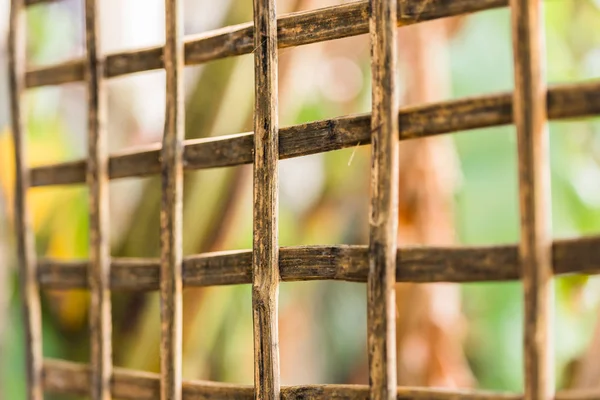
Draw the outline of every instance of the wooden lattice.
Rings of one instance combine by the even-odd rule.
[[[254,0],[254,23],[209,32],[186,40],[182,33],[182,0],[165,0],[166,40],[164,47],[104,55],[99,46],[96,0],[85,0],[86,58],[26,71],[24,13],[27,6],[52,0],[11,0],[9,50],[11,107],[16,161],[16,219],[22,300],[26,326],[28,399],[41,400],[44,392],[80,394],[103,400],[113,397],[128,399],[281,398],[418,399],[600,399],[600,394],[555,393],[550,332],[553,274],[599,272],[600,238],[593,237],[552,242],[549,226],[549,181],[547,120],[600,115],[600,82],[592,82],[546,88],[543,66],[544,61],[542,0],[469,0],[369,0],[276,17],[275,0]],[[524,395],[396,387],[394,282],[466,282],[522,279],[525,288]],[[521,240],[519,245],[469,248],[397,248],[398,145],[401,140],[514,123],[518,134],[519,185]],[[511,7],[515,74],[515,93],[490,95],[399,109],[396,85],[396,27],[505,6]],[[369,386],[325,385],[279,387],[277,300],[279,281],[328,280],[367,282],[368,322]],[[372,146],[370,232],[369,246],[303,246],[279,248],[277,220],[278,188],[278,160],[349,147],[370,142]],[[278,129],[277,49],[341,38],[370,32],[372,50],[372,114],[314,122]],[[182,286],[253,284],[255,386],[251,387],[200,381],[181,382]],[[183,171],[254,163],[254,228],[253,251],[182,256],[182,181]],[[182,78],[184,66],[255,52],[255,132],[186,142],[183,137],[184,112]],[[25,89],[85,80],[88,93],[88,158],[83,160],[34,168],[28,168],[22,105]],[[163,68],[166,72],[166,121],[162,146],[116,155],[107,154],[105,80],[118,76]],[[27,201],[29,187],[87,183],[89,188],[90,260],[67,262],[36,258]],[[109,179],[160,174],[162,179],[161,259],[111,259],[109,252],[107,199]],[[161,291],[161,374],[152,374],[112,368],[110,290]],[[91,363],[86,365],[42,358],[39,288],[65,289],[88,288],[91,293],[90,319]]]

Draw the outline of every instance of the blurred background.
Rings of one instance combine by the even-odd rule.
[[[518,242],[518,206],[515,128],[501,127],[401,143],[399,245],[505,244]],[[522,287],[516,283],[397,285],[398,384],[522,391]],[[500,9],[403,28],[399,30],[400,82],[403,106],[511,90],[513,83],[509,9]],[[366,285],[340,282],[281,283],[279,315],[282,384],[337,383],[368,383],[366,340]],[[364,146],[280,162],[280,245],[368,243],[369,146]],[[279,51],[280,126],[370,111],[369,38],[365,35]],[[184,378],[251,384],[253,375],[252,324],[250,285],[184,289]],[[600,118],[550,123],[551,143],[553,234],[558,238],[600,233]],[[23,331],[16,283],[15,244],[12,226],[13,160],[8,107],[6,49],[9,0],[0,0],[0,147],[0,399],[24,399]],[[252,175],[250,166],[186,173],[184,203],[184,254],[252,248]],[[253,57],[249,55],[186,68],[186,139],[251,131],[253,102]],[[567,276],[556,280],[555,348],[558,388],[592,388],[600,382],[600,281],[594,277]],[[82,158],[86,153],[86,95],[83,83],[29,90],[26,97],[30,165],[39,165]],[[547,0],[545,6],[548,80],[552,83],[572,83],[600,77],[600,0]],[[111,153],[161,140],[165,101],[164,72],[156,71],[108,80],[108,130]],[[88,257],[87,190],[81,186],[33,188],[31,202],[38,255],[63,259]],[[112,256],[158,257],[160,182],[157,177],[110,181]],[[113,293],[114,365],[155,372],[159,367],[159,294]],[[27,12],[29,65],[34,68],[83,56],[83,1],[64,0],[57,4],[34,6]],[[90,360],[87,325],[88,297],[84,291],[43,291],[43,355],[81,362]],[[100,2],[103,51],[112,53],[164,43],[164,17],[162,0],[104,0]],[[185,0],[185,32],[189,35],[252,20],[251,1]],[[341,4],[340,0],[278,0],[278,14]]]

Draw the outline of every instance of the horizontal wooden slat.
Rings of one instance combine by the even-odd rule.
[[[62,0],[24,0],[25,4],[25,6],[30,6],[40,4],[49,3],[53,3],[61,1]]]
[[[368,32],[368,0],[349,3],[310,11],[293,13],[279,17],[277,22],[278,48],[286,48],[364,34]],[[214,60],[251,53],[254,49],[253,24],[248,23],[224,28],[187,38],[185,42],[185,65],[195,65]],[[398,26],[408,25],[429,20],[470,13],[507,6],[508,0],[438,0],[432,1],[412,0],[412,7],[402,16],[398,18]],[[106,77],[110,78],[122,75],[163,68],[162,55],[163,47],[153,47],[145,49],[109,55],[106,58]],[[27,72],[26,79],[27,88],[61,84],[83,80],[83,60],[73,60],[66,63],[44,67]],[[45,0],[28,0],[33,3]]]
[[[406,140],[453,132],[510,124],[512,120],[512,98],[510,93],[505,93],[448,101],[399,110],[400,140]],[[280,159],[284,159],[325,152],[370,143],[370,113],[308,123],[280,129]],[[191,170],[231,166],[252,163],[253,133],[245,133],[204,139],[188,140],[184,142],[184,169]],[[600,114],[600,80],[577,84],[556,86],[549,91],[547,100],[549,117],[553,119],[577,118]],[[112,156],[109,162],[109,175],[111,179],[158,174],[160,170],[159,154],[161,145],[155,144],[136,151]],[[86,163],[83,159],[54,165],[31,168],[32,186],[42,186],[81,183],[85,182]]]
[[[397,256],[396,279],[400,282],[471,282],[515,280],[519,278],[519,264],[516,244],[502,246],[456,247],[439,248],[433,247],[399,249]],[[367,246],[312,246],[282,247],[280,251],[280,274],[283,281],[335,280],[366,283],[368,270]],[[247,284],[252,282],[251,254],[251,250],[201,254],[185,258],[183,264],[183,281],[185,286],[205,286],[239,284]],[[600,245],[600,236],[555,241],[553,245],[554,274],[567,274],[571,273],[594,274],[600,273],[600,254],[597,250]],[[111,290],[136,290],[140,291],[159,290],[159,259],[123,259],[115,258],[111,265]],[[41,287],[51,289],[87,288],[87,261],[61,261],[44,259],[39,261],[38,278]]]
[[[86,395],[89,382],[89,369],[86,365],[56,360],[45,360],[43,379],[45,389],[48,393]],[[115,367],[112,382],[112,397],[127,400],[153,400],[159,397],[159,374],[133,371]],[[470,390],[399,387],[397,391],[397,400],[521,400],[523,395],[518,394]],[[290,386],[281,388],[281,396],[282,400],[302,399],[306,400],[329,399],[368,399],[369,395],[368,386],[356,385],[309,385],[305,386]],[[184,400],[224,399],[241,400],[250,400],[254,398],[253,386],[227,384],[207,381],[183,381],[182,396]],[[555,400],[599,400],[600,395],[599,391],[566,391],[556,395]]]

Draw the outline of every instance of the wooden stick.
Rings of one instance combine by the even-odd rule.
[[[396,373],[395,278],[397,246],[398,190],[398,124],[397,111],[399,102],[396,84],[397,64],[397,0],[372,0],[370,20],[372,89],[371,147],[371,198],[369,220],[370,229],[369,252],[369,269],[367,289],[367,310],[370,399],[377,400],[390,400],[395,398],[397,377]]]
[[[279,156],[278,113],[277,47],[276,10],[274,0],[254,0],[254,25],[258,33],[254,38],[255,81],[254,154],[253,214],[252,295],[254,334],[254,371],[255,399],[279,399],[280,391],[278,329],[278,291],[279,287],[278,232],[277,220],[278,208],[278,162]]]
[[[46,360],[44,366],[44,386],[48,392],[60,394],[73,394],[86,395],[86,389],[89,385],[89,370],[86,365],[56,360]],[[155,400],[159,395],[159,386],[160,379],[158,374],[141,372],[119,368],[115,368],[112,386],[115,397],[126,400]],[[398,387],[396,391],[395,399],[402,400],[520,400],[524,397],[519,394],[473,390]],[[360,385],[307,385],[281,387],[281,398],[285,400],[300,399],[314,400],[319,399],[357,399],[367,400],[369,393],[369,387]],[[249,386],[195,380],[183,382],[183,400],[221,399],[250,400],[254,398],[253,388]],[[591,400],[598,399],[600,395],[598,391],[581,392],[577,391],[564,391],[556,395],[555,400]]]
[[[34,235],[31,229],[31,219],[27,202],[27,193],[30,185],[29,176],[30,171],[27,166],[27,132],[25,124],[25,113],[21,106],[23,102],[26,40],[25,29],[25,12],[23,0],[12,0],[9,21],[8,54],[10,109],[12,121],[12,135],[14,143],[15,171],[15,191],[14,206],[19,272],[19,284],[22,306],[24,329],[26,373],[27,378],[26,393],[28,400],[43,400],[42,381],[42,360],[43,362],[40,300],[36,269],[37,265],[34,240]]]
[[[396,280],[400,282],[473,282],[518,280],[520,275],[517,245],[501,246],[399,248],[396,257]],[[279,270],[282,281],[335,280],[358,282],[366,282],[368,273],[368,251],[366,246],[301,246],[280,248]],[[248,284],[252,282],[252,252],[248,250],[211,253],[186,257],[183,261],[183,282],[185,286],[208,286],[238,284]],[[560,275],[577,273],[590,275],[600,273],[600,254],[596,251],[600,244],[600,236],[555,241],[553,245],[553,259],[554,273]],[[116,290],[158,290],[160,261],[156,259],[141,259],[124,258],[112,260],[111,289]],[[41,259],[38,268],[38,279],[42,287],[48,289],[83,289],[88,287],[87,272],[87,261],[61,261],[49,259]]]
[[[57,2],[62,0],[25,0],[25,6],[28,7],[33,5],[42,4],[52,3]]]
[[[355,2],[314,10],[283,15],[277,21],[278,47],[284,48],[331,40],[368,33],[369,0]],[[251,53],[254,49],[254,31],[252,22],[208,32],[188,39],[185,44],[185,65],[195,65],[214,60]],[[397,21],[400,26],[408,25],[436,19],[503,7],[508,4],[508,0],[456,0],[433,1],[411,0],[412,9]],[[110,78],[122,75],[163,68],[162,56],[163,50],[160,46],[151,48],[108,55],[106,59],[106,77]],[[39,68],[28,72],[26,78],[26,84],[28,88],[48,85],[54,85],[83,80],[83,60],[73,60],[68,62]]]
[[[161,209],[161,254],[160,277],[161,317],[161,400],[181,400],[182,362],[182,235],[183,165],[184,113],[183,82],[183,24],[182,5],[180,0],[165,0],[166,36],[164,59],[166,75],[166,106],[165,129],[161,153],[162,198]]]
[[[513,95],[513,113],[518,137],[520,220],[520,233],[521,237],[519,249],[525,300],[524,327],[524,353],[525,399],[544,400],[552,398],[554,389],[552,344],[551,339],[553,295],[551,254],[550,179],[548,155],[547,111],[545,106],[546,88],[544,71],[545,55],[543,40],[543,16],[541,0],[511,0],[515,79],[515,89]]]
[[[86,39],[87,55],[86,71],[88,90],[88,147],[87,180],[89,188],[90,250],[89,278],[90,294],[90,311],[89,315],[91,354],[91,385],[90,390],[91,398],[95,400],[111,400],[110,383],[112,371],[112,331],[110,285],[110,238],[108,192],[109,188],[108,173],[108,156],[106,130],[106,102],[103,78],[103,65],[100,56],[99,33],[96,0],[85,0]]]
[[[504,125],[512,123],[512,100],[510,94],[498,94],[472,98],[453,100],[399,110],[399,124],[403,127],[399,140],[421,138],[458,131]],[[279,131],[279,159],[285,159],[367,144],[371,142],[370,114],[354,115],[282,128]],[[205,139],[188,140],[184,142],[184,169],[191,170],[231,166],[253,163],[253,133],[246,133]],[[554,119],[561,119],[591,116],[600,113],[600,81],[581,84],[558,86],[548,92],[548,115]],[[159,152],[161,146],[151,145],[129,152],[112,156],[109,161],[109,179],[116,179],[129,177],[154,175],[160,172]],[[31,172],[32,186],[42,186],[80,183],[85,181],[85,160],[68,162],[33,168]]]

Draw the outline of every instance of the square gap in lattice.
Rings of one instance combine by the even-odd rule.
[[[456,193],[454,203],[454,222],[457,242],[469,245],[516,244],[519,237],[519,221],[517,159],[517,144],[513,127],[493,127],[454,135],[454,148],[452,142],[439,144],[447,146],[446,153],[451,155],[455,150],[458,162],[452,168],[448,167],[443,171],[436,171],[437,174],[444,173],[453,176],[454,186],[446,189],[452,193]],[[451,181],[448,177],[445,181],[448,185]],[[488,229],[491,225],[495,229]]]
[[[253,384],[254,363],[253,358],[253,334],[251,284],[238,285],[215,286],[205,287],[187,287],[183,293],[183,352],[182,356],[183,374],[184,379],[197,379],[249,385]]]
[[[87,96],[84,86],[76,83],[53,87],[43,87],[28,91],[23,97],[23,103],[27,111],[24,120],[28,150],[26,164],[32,168],[31,186],[44,186],[52,183],[52,177],[58,173],[46,168],[53,164],[74,161],[83,158],[87,155]],[[6,160],[13,159],[12,153]],[[13,143],[7,134],[6,139]]]
[[[279,118],[281,127],[285,128],[317,121],[321,121],[354,114],[370,112],[371,95],[370,86],[369,39],[367,34],[358,36],[294,47],[281,48],[278,53],[279,65]]]
[[[494,93],[511,91],[514,87],[513,76],[513,58],[510,14],[510,10],[504,9],[495,9],[460,17],[455,21],[454,32],[447,35],[446,43],[450,46],[449,52],[445,54],[446,62],[451,72],[451,89],[452,97],[459,98],[470,96],[479,96]],[[436,57],[435,65],[440,61],[440,57]],[[452,26],[449,27],[451,33]]]
[[[592,1],[583,2],[571,1],[564,2],[548,2],[544,7],[544,16],[546,55],[547,80],[551,83],[575,83],[587,79],[600,78],[600,53],[598,49],[600,38],[597,34],[590,34],[597,25],[600,17],[600,8]]]
[[[301,157],[280,161],[280,211],[279,215],[280,245],[285,246],[314,245],[333,245],[344,244],[351,245],[368,243],[369,183],[370,146],[362,144],[341,150]]]
[[[472,370],[477,372],[474,377],[480,389],[518,392],[523,392],[523,368],[514,367],[523,363],[523,287],[521,282],[479,282],[461,285],[462,307],[462,312],[468,324],[463,331],[464,353]],[[482,365],[489,365],[489,360],[494,360],[494,368],[483,368]],[[461,332],[460,328],[454,332]]]
[[[127,290],[121,290],[114,287],[111,295],[112,301],[112,330],[113,362],[114,366],[133,370],[158,373],[160,369],[160,300],[157,288],[151,291]]]
[[[240,56],[206,62],[199,66],[185,68],[186,111],[185,122],[185,138],[191,140],[201,139],[252,132],[253,128],[254,82],[254,72],[253,55],[247,54]]]
[[[571,275],[555,278],[555,294],[556,298],[554,310],[555,319],[553,335],[554,335],[555,363],[559,372],[558,376],[565,377],[557,382],[557,390],[567,389],[571,387],[591,387],[595,383],[594,374],[598,358],[598,333],[600,329],[599,322],[597,317],[600,310],[600,277],[594,276]]]
[[[159,175],[141,178],[131,177],[110,180],[109,191],[109,205],[111,256],[120,258],[143,258],[156,257],[156,263],[160,254],[160,220],[161,184]]]
[[[134,51],[140,49],[152,47],[163,46],[165,39],[165,19],[164,2],[157,0],[131,0],[126,3],[116,2],[98,2],[99,24],[99,40],[103,53],[110,54]]]
[[[252,190],[253,173],[251,165],[241,165],[234,167],[204,169],[187,172],[184,177],[183,206],[183,253],[185,257],[191,259],[204,254],[216,252],[225,253],[244,251],[244,256],[250,257],[252,246],[253,213],[252,204],[253,188]],[[247,267],[243,274],[250,273],[250,258]]]
[[[558,239],[600,234],[600,219],[598,213],[600,206],[600,186],[597,182],[600,177],[600,118],[591,118],[579,121],[557,122],[550,123],[550,142],[553,236]]]
[[[106,81],[107,104],[106,119],[106,133],[110,155],[143,151],[145,146],[149,149],[159,149],[164,132],[166,93],[165,73],[162,69],[130,75],[120,76]]]
[[[337,384],[349,383],[356,384],[366,384],[368,380],[366,304],[366,285],[358,283],[323,281],[313,282],[284,282],[280,285],[279,302],[279,339],[281,380],[283,385]]]
[[[83,6],[83,2],[77,1],[70,2],[52,2],[48,4],[42,4],[29,7],[26,12],[27,40],[27,65],[34,68],[56,64],[83,57],[84,49]]]

